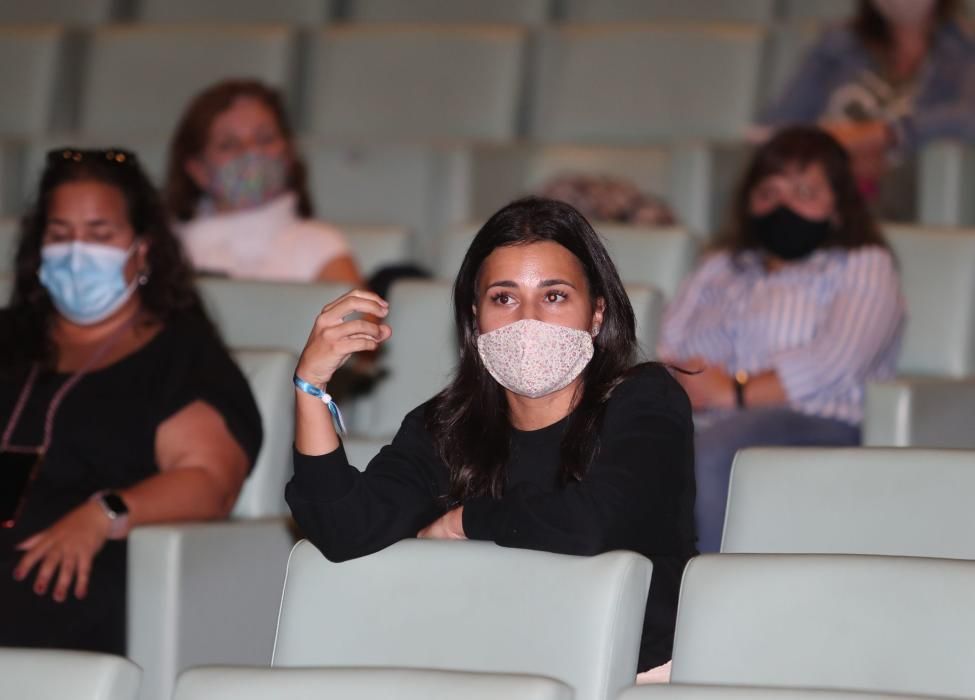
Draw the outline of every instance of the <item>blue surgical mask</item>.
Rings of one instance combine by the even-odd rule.
[[[76,241],[68,243],[57,243],[43,246],[39,278],[59,313],[74,323],[81,325],[91,325],[106,319],[121,308],[131,297],[138,286],[138,278],[127,285],[124,274],[125,264],[135,248],[135,244],[126,251],[114,246]]]

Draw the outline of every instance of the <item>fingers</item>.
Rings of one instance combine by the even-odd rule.
[[[62,553],[57,549],[52,548],[46,555],[40,565],[33,587],[34,592],[39,595],[44,595],[48,590],[51,580],[62,561]]]
[[[63,602],[67,597],[75,572],[77,564],[76,558],[71,556],[64,556],[61,560],[57,578],[52,595],[53,599],[58,602]]]
[[[379,318],[385,317],[388,312],[388,303],[376,294],[360,290],[353,290],[334,302],[325,306],[317,319],[316,324],[325,325],[335,325],[342,322],[343,318],[355,312],[374,315]]]
[[[344,322],[325,331],[327,333],[349,338],[358,337],[368,338],[380,341],[383,337],[382,325],[366,320],[361,319]]]
[[[22,580],[27,577],[38,561],[44,557],[52,544],[43,538],[44,533],[42,532],[21,544],[18,548],[27,550],[20,560],[14,571],[14,578],[17,580]],[[27,549],[27,543],[31,543],[29,549]]]

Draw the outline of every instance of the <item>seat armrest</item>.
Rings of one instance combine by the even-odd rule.
[[[277,615],[289,553],[294,542],[289,518],[266,519],[162,525],[135,528],[129,535],[128,554],[127,644],[129,657],[144,669],[141,700],[170,700],[178,673],[187,667],[208,664],[270,665]]]
[[[863,444],[867,446],[895,446],[959,448],[975,448],[975,379],[957,379],[900,377],[890,381],[867,384],[865,416],[863,427]]]

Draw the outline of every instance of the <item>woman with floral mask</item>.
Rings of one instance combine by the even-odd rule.
[[[285,492],[293,513],[304,533],[333,561],[365,556],[407,537],[491,540],[501,545],[584,555],[619,549],[632,549],[653,559],[654,569],[639,660],[640,672],[658,668],[670,660],[679,584],[685,562],[694,554],[691,408],[680,386],[660,364],[633,365],[636,347],[634,315],[615,267],[590,225],[568,204],[529,198],[504,207],[483,226],[469,248],[454,285],[454,310],[461,359],[454,378],[445,390],[407,415],[399,432],[362,473],[349,464],[328,413],[326,387],[338,367],[354,352],[373,350],[393,333],[386,324],[345,319],[355,311],[384,319],[389,306],[373,293],[354,291],[326,306],[317,319],[296,370],[297,404],[295,475]]]
[[[191,261],[198,271],[246,279],[361,283],[360,276],[343,235],[335,228],[312,218],[312,207],[305,183],[305,167],[295,149],[280,94],[271,88],[252,80],[229,80],[208,88],[191,102],[177,128],[170,149],[165,199]]]
[[[698,374],[677,374],[695,409],[696,517],[701,551],[719,550],[731,463],[737,449],[757,445],[858,445],[866,382],[893,376],[905,312],[895,263],[855,184],[846,152],[829,134],[814,128],[798,127],[782,131],[758,150],[747,169],[734,203],[732,223],[726,237],[683,285],[665,313],[658,356]]]
[[[35,207],[25,219],[16,257],[16,280],[9,306],[0,313],[0,645],[72,648],[125,654],[126,536],[132,527],[147,523],[220,518],[228,515],[261,443],[260,419],[246,381],[227,353],[202,308],[180,248],[170,230],[159,197],[130,152],[62,149],[50,152]]]
[[[892,167],[928,142],[937,139],[975,140],[975,34],[960,18],[960,0],[860,0],[853,20],[828,29],[810,50],[780,96],[761,113],[756,137],[786,125],[817,123],[830,131],[851,151],[858,182],[869,199],[879,197],[878,205],[885,216],[909,217],[914,212],[903,204],[913,202],[913,182],[909,172]]]

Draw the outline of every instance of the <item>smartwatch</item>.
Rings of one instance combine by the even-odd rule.
[[[116,491],[104,490],[95,493],[92,497],[100,506],[105,514],[110,519],[109,539],[124,539],[128,533],[128,527],[129,513],[128,508],[121,496]]]
[[[749,373],[743,370],[738,370],[733,376],[733,384],[735,395],[735,401],[736,407],[740,409],[745,407],[745,387],[749,380]]]

